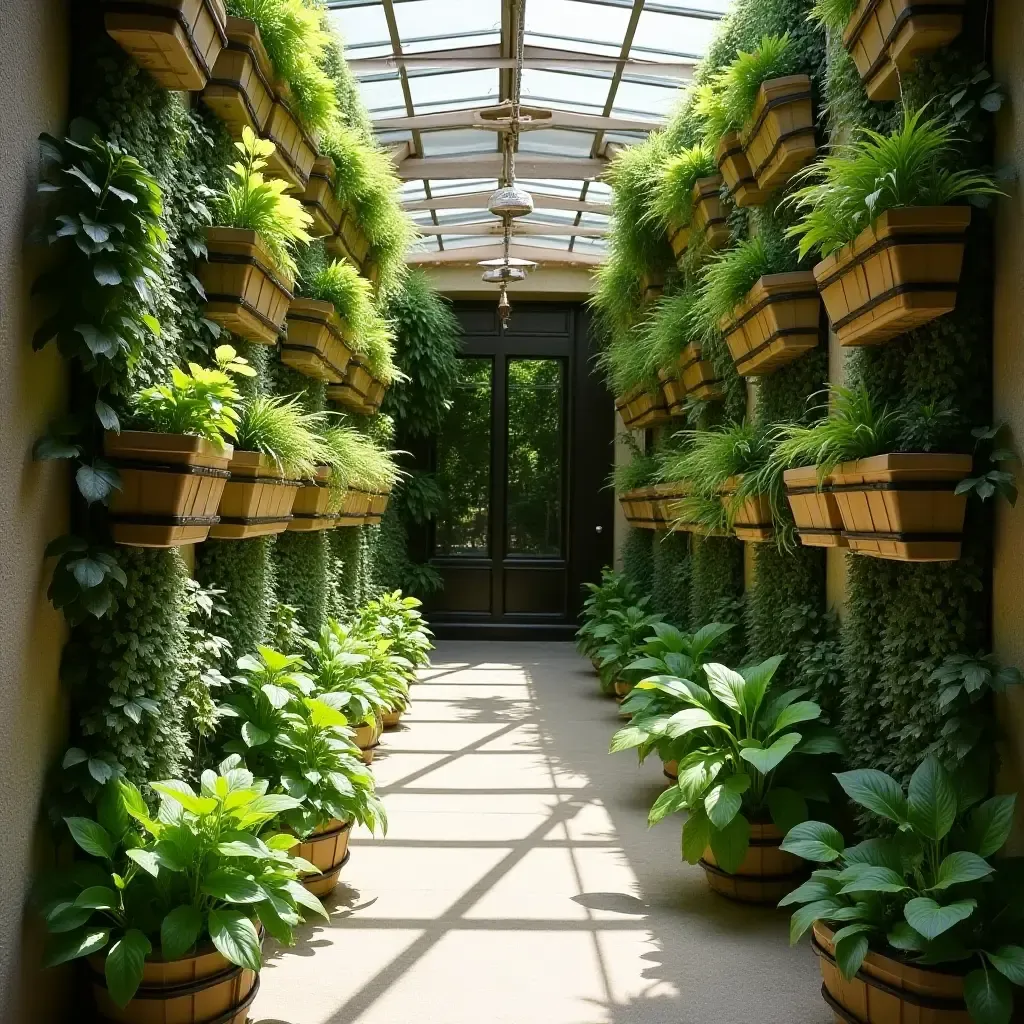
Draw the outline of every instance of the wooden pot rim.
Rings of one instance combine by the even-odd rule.
[[[250,55],[257,75],[266,92],[272,96],[275,92],[273,82],[273,67],[261,38],[258,26],[250,19],[228,15],[226,23],[227,41],[225,45],[227,49],[246,52]],[[213,79],[214,84],[224,84],[237,87],[238,82]]]
[[[738,330],[768,307],[777,303],[810,299],[817,299],[819,294],[818,284],[812,271],[796,271],[762,276],[749,291],[744,299],[732,312],[721,319],[719,325],[723,333],[729,334]]]
[[[750,142],[762,128],[769,114],[777,107],[813,99],[811,80],[807,74],[798,74],[767,80],[761,84],[751,120],[740,134],[745,148],[749,147]]]
[[[272,483],[276,481],[284,481],[283,472],[272,458],[264,453],[255,451],[235,449],[229,466],[233,479],[236,475],[242,479],[259,480],[263,482]]]
[[[107,430],[104,434],[104,453],[111,457],[125,459],[144,454],[148,456],[155,455],[167,459],[196,460],[195,465],[219,469],[226,469],[235,451],[231,444],[220,445],[208,439],[197,436],[138,430],[124,430],[119,433]],[[160,460],[154,458],[155,465]]]
[[[210,263],[247,264],[255,267],[263,273],[283,292],[287,294],[289,301],[293,298],[294,281],[289,275],[276,266],[269,251],[256,231],[217,225],[206,227],[207,259]]]
[[[867,26],[871,17],[881,4],[882,0],[861,0],[844,29],[842,35],[843,47],[849,51],[854,47]],[[876,63],[881,64],[888,61],[888,49],[901,30],[904,24],[914,16],[916,4],[911,0],[897,0],[896,6],[900,8],[889,34],[883,43],[881,56]],[[950,14],[961,13],[965,5],[964,0],[938,0],[937,4],[932,0],[930,8],[937,7],[948,8]],[[874,77],[878,70],[873,66],[867,78]],[[929,9],[928,14],[936,14],[941,12]]]
[[[807,873],[803,870],[779,874],[743,874],[726,872],[716,864],[712,864],[703,857],[699,861],[701,868],[707,873],[717,877],[748,882],[756,884],[798,882],[804,878]]]
[[[332,819],[323,830],[317,830],[304,838],[300,838],[300,844],[307,844],[331,838],[349,831],[353,828],[354,822],[352,821],[343,822],[338,819]]]
[[[724,177],[720,174],[715,174],[697,179],[693,188],[693,197],[696,202],[713,197],[717,198],[724,184]]]
[[[883,484],[953,484],[967,477],[973,469],[973,459],[972,455],[945,453],[889,453],[837,465],[831,476],[833,489],[855,489],[860,485]],[[942,486],[935,486],[936,490],[949,489]]]

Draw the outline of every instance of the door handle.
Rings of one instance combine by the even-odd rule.
[[[603,533],[603,526],[599,525],[595,528],[595,533],[599,534]]]

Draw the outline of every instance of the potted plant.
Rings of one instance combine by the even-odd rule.
[[[236,446],[229,466],[230,474],[220,505],[220,522],[211,529],[210,536],[215,539],[244,539],[283,532],[288,530],[297,493],[304,480],[314,480],[325,453],[318,432],[322,427],[324,415],[304,413],[296,400],[255,395],[242,405],[236,431]]]
[[[1014,796],[997,796],[983,801],[984,790],[964,777],[954,777],[931,755],[916,769],[906,790],[887,774],[870,768],[838,773],[836,778],[851,800],[884,823],[886,833],[848,848],[841,833],[826,823],[810,820],[795,827],[787,836],[782,849],[819,865],[811,879],[784,899],[780,905],[798,905],[789,928],[793,943],[813,926],[813,946],[824,976],[823,996],[838,1016],[860,1019],[911,1019],[1006,1024],[1013,1014],[1013,987],[1024,981],[1024,949],[1018,944],[1022,926],[1019,873],[990,860],[1004,846],[1013,825]]]
[[[918,58],[945,47],[959,35],[963,26],[964,0],[945,0],[922,7],[909,0],[894,0],[882,5],[863,0],[817,0],[811,16],[836,37],[841,36],[844,48],[852,55],[869,98],[874,101],[897,101],[901,96],[900,75],[912,71]]]
[[[222,0],[147,0],[141,3],[130,0],[105,0],[103,7],[106,32],[143,68],[164,88],[176,91],[202,91],[210,79],[223,47],[228,45],[226,30],[227,15]]]
[[[596,635],[596,631],[605,621],[612,608],[622,609],[637,602],[640,598],[634,585],[624,574],[606,567],[602,571],[600,584],[586,583],[583,588],[588,592],[581,611],[582,623],[575,637],[576,649],[590,660],[596,672],[599,668],[598,650],[603,646],[603,637]]]
[[[657,181],[649,215],[658,219],[667,229],[669,241],[677,261],[681,260],[688,248],[694,207],[695,187],[698,180],[714,176],[716,169],[713,152],[706,144],[700,143],[671,157],[662,167]]]
[[[743,902],[774,903],[797,885],[803,874],[798,857],[780,848],[784,835],[808,816],[807,801],[823,799],[821,753],[842,752],[838,739],[820,722],[821,708],[812,701],[800,699],[806,691],[799,688],[777,692],[770,686],[783,656],[776,656],[738,673],[719,663],[706,663],[695,674],[702,682],[671,674],[645,678],[636,685],[641,694],[630,698],[629,710],[643,722],[634,732],[623,729],[613,742],[613,750],[661,744],[663,755],[678,762],[678,781],[657,798],[648,816],[652,825],[672,813],[684,810],[688,813],[682,836],[683,857],[691,864],[700,863],[713,890]],[[644,691],[657,691],[657,715],[646,716],[648,705]]]
[[[688,399],[702,401],[712,401],[724,397],[724,390],[721,379],[717,376],[713,364],[704,355],[703,347],[700,342],[691,342],[683,349],[678,362],[678,371]]]
[[[336,170],[333,158],[322,155],[317,157],[313,164],[306,189],[301,199],[312,219],[312,226],[309,232],[316,237],[331,237],[339,234],[344,216],[344,210],[337,195]]]
[[[813,269],[833,329],[843,345],[880,344],[951,311],[955,307],[967,229],[971,219],[970,207],[947,205],[957,200],[998,194],[992,178],[972,170],[950,170],[956,158],[952,127],[935,119],[925,119],[922,111],[905,110],[903,126],[888,137],[864,129],[852,142],[839,147],[800,175],[805,183],[793,199],[802,216],[788,233],[800,239],[800,258],[816,249],[823,258]]]
[[[722,176],[731,201],[739,208],[743,208],[763,205],[771,193],[760,188],[743,145],[742,138],[738,130],[728,130],[722,134],[716,146],[715,157],[718,170]]]
[[[721,174],[714,174],[699,179],[695,182],[692,195],[691,240],[701,239],[706,250],[713,251],[723,248],[730,242],[731,230],[728,224],[726,209],[721,194],[724,182]]]
[[[285,946],[294,943],[294,930],[308,910],[327,918],[319,903],[297,880],[311,866],[290,854],[299,841],[290,835],[265,832],[268,823],[283,812],[295,809],[300,801],[286,795],[274,795],[233,756],[203,774],[199,793],[181,779],[150,783],[162,802],[155,817],[137,787],[124,781],[107,782],[97,803],[97,818],[71,817],[65,819],[74,841],[92,859],[73,863],[44,885],[39,900],[51,938],[46,959],[50,966],[85,957],[98,1010],[106,1020],[139,1024],[158,1019],[191,1022],[221,1020],[237,1024],[245,1020],[257,993],[263,928]]]
[[[739,243],[716,258],[709,266],[700,289],[697,315],[708,330],[721,329],[737,371],[742,376],[766,375],[791,362],[818,345],[821,302],[814,276],[810,271],[799,271],[795,254],[783,240],[759,235]]]
[[[272,792],[283,792],[297,801],[297,805],[281,813],[279,820],[302,841],[296,848],[296,854],[317,868],[317,873],[303,877],[303,886],[321,899],[336,887],[342,868],[349,858],[348,841],[353,824],[364,824],[373,833],[386,833],[387,821],[383,806],[375,794],[373,776],[363,765],[345,716],[339,708],[340,695],[317,691],[302,659],[258,645],[257,653],[238,660],[239,675],[232,679],[233,688],[224,703],[239,724],[238,735],[225,748],[241,756],[249,768],[268,780]]]
[[[634,604],[624,608],[609,608],[603,622],[595,631],[595,636],[602,642],[597,654],[602,692],[613,693],[619,700],[626,696],[641,677],[638,672],[630,667],[638,656],[655,623],[662,621],[661,615],[648,613],[649,598],[643,598]]]
[[[120,475],[120,487],[112,493],[110,503],[112,537],[117,543],[147,547],[171,547],[203,542],[218,520],[218,509],[229,475],[228,468],[234,448],[227,440],[235,437],[238,415],[234,405],[241,400],[232,376],[251,376],[256,372],[227,345],[216,349],[216,369],[206,369],[192,362],[187,371],[173,366],[169,383],[143,389],[133,399],[131,424],[135,429],[104,433],[104,454]]]
[[[433,633],[426,624],[421,611],[422,602],[415,597],[403,595],[401,591],[397,590],[368,601],[360,607],[358,614],[359,629],[365,635],[372,633],[391,641],[390,652],[405,659],[412,667],[409,672],[408,682],[415,682],[415,669],[429,667]]]
[[[226,24],[227,43],[218,56],[211,79],[202,92],[202,101],[219,116],[235,140],[242,140],[243,130],[247,127],[257,135],[261,135],[267,126],[275,100],[273,68],[261,38],[258,26],[252,20],[229,15]]]
[[[292,293],[295,266],[292,248],[298,242],[308,242],[309,217],[298,200],[286,194],[286,182],[263,179],[267,156],[273,152],[273,143],[261,140],[246,126],[242,142],[235,144],[243,158],[229,169],[234,180],[228,182],[215,211],[218,225],[207,229],[207,258],[200,268],[200,278],[206,293],[205,316],[252,342],[274,345],[283,328]]]

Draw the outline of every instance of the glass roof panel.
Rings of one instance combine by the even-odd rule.
[[[425,156],[486,152],[495,152],[497,148],[497,137],[495,133],[478,131],[471,129],[456,129],[425,132],[422,135],[423,152]]]
[[[595,136],[593,132],[553,129],[541,129],[524,133],[520,136],[519,151],[549,154],[561,154],[579,156],[588,156],[592,148]]]
[[[382,4],[375,4],[348,8],[343,11],[334,10],[331,14],[333,26],[339,31],[347,47],[361,46],[373,42],[381,42],[389,39],[386,17]]]
[[[431,72],[420,74],[411,72],[408,77],[414,105],[431,106],[457,104],[465,100],[480,97],[497,98],[498,76],[491,70],[474,70],[443,73]]]
[[[685,17],[680,15],[661,13],[645,9],[640,16],[633,42],[634,46],[671,51],[699,57],[705,53],[718,28],[718,20]]]
[[[394,5],[397,25],[402,37],[418,37],[434,35],[444,32],[456,37],[465,32],[488,30],[500,31],[501,17],[500,0],[474,0],[470,3],[459,0],[405,0]]]
[[[585,37],[621,47],[630,17],[630,8],[610,6],[578,0],[528,0],[526,10],[526,32],[543,33],[565,39]]]

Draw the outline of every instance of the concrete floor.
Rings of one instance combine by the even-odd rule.
[[[678,821],[667,821],[648,832],[645,814],[665,781],[653,761],[639,769],[630,753],[609,756],[605,750],[618,721],[614,701],[600,696],[594,674],[568,643],[441,643],[433,665],[413,691],[414,706],[399,731],[386,734],[374,765],[392,823],[386,840],[356,833],[343,884],[330,899],[331,923],[305,927],[295,948],[271,948],[251,1020],[264,1024],[830,1024],[814,956],[806,945],[789,948],[785,912],[738,906],[708,891],[701,870],[680,862]]]

